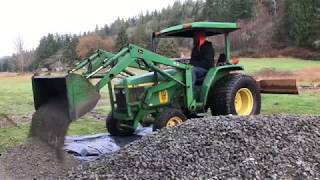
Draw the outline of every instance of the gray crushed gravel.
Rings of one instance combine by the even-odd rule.
[[[73,168],[79,165],[79,162],[71,156],[67,154],[64,154],[65,157],[63,161],[58,160],[54,149],[41,141],[36,139],[28,139],[25,143],[14,148],[5,153],[0,156],[0,179],[8,180],[13,179],[58,179],[69,171]]]
[[[68,172],[67,178],[76,179],[320,179],[320,116],[273,115],[269,116],[243,117],[230,116],[188,120],[185,124],[173,129],[164,129],[149,136],[144,137],[123,148],[115,154],[105,156],[95,162],[85,165],[78,166],[77,170]]]

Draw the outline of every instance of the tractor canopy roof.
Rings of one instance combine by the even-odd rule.
[[[207,36],[212,36],[220,34],[228,33],[236,30],[240,28],[238,26],[236,23],[218,22],[192,22],[194,23],[190,23],[173,26],[160,31],[161,32],[154,32],[153,36],[157,38],[170,37],[193,37],[194,32],[199,31],[203,31],[205,32]]]

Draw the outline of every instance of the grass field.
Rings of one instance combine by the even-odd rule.
[[[22,75],[24,76],[6,77],[0,77],[0,115],[3,114],[16,115],[20,116],[32,113],[34,111],[31,84],[31,75]],[[294,95],[263,95],[262,100],[262,114],[283,113],[308,114],[320,114],[320,107],[318,104],[320,101],[320,92],[305,92],[298,96]],[[240,59],[241,64],[245,66],[247,73],[252,74],[264,68],[274,68],[278,70],[293,71],[311,67],[320,67],[320,61],[309,61],[287,58],[267,59],[269,58],[259,59],[246,58],[244,59]],[[17,127],[0,129],[0,153],[11,147],[12,147],[24,141],[27,137],[29,127],[29,123],[19,123]],[[86,116],[71,124],[68,134],[73,135],[93,134],[96,133],[105,132],[105,122],[101,120],[97,120],[90,116]],[[103,90],[103,102],[95,110],[101,114],[107,114],[110,108],[107,101],[108,98],[105,90]]]
[[[262,58],[258,59],[252,58],[242,58],[244,59],[240,59],[240,64],[245,66],[245,71],[250,74],[257,72],[262,69],[265,68],[274,68],[278,70],[292,71],[297,70],[318,66],[320,66],[320,61],[303,60],[291,58]]]

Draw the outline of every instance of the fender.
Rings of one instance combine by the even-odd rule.
[[[209,93],[211,89],[215,84],[215,83],[223,77],[228,74],[232,71],[240,71],[245,69],[240,65],[224,65],[226,66],[222,66],[211,68],[208,72],[203,82],[202,88],[201,89],[200,102],[203,103],[203,106],[206,106]]]

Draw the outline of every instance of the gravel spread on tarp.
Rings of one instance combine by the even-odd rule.
[[[73,169],[75,167],[79,165],[79,162],[72,157],[71,155],[65,154],[63,161],[57,159],[56,154],[54,149],[46,144],[39,140],[33,139],[29,139],[25,143],[14,148],[5,153],[0,156],[0,179],[4,178],[5,179],[59,179],[59,177],[63,176]]]
[[[182,125],[173,129],[164,129],[151,135],[136,141],[112,155],[108,155],[93,163],[86,165],[79,166],[76,170],[68,173],[67,178],[76,179],[164,179],[267,179],[311,179],[320,177],[320,117],[310,116],[280,115],[272,115],[270,116],[244,117],[229,116],[223,117],[215,117],[189,120]]]

